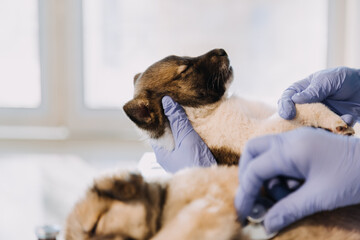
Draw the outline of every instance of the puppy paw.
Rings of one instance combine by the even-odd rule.
[[[314,103],[310,104],[296,104],[297,111],[297,115],[296,120],[300,122],[301,124],[324,129],[337,134],[350,136],[355,134],[354,129],[346,124],[341,118],[341,117],[333,112],[324,105],[320,103]]]
[[[334,131],[333,132],[338,134],[350,136],[354,135],[355,133],[354,129],[346,124],[341,124],[343,125],[336,126]]]
[[[311,126],[314,127],[321,128],[328,131],[333,133],[342,135],[351,136],[355,134],[355,133],[354,129],[343,122],[339,121],[337,121],[335,125],[332,127],[328,128],[320,126]]]

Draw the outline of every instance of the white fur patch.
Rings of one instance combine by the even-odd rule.
[[[156,139],[150,139],[150,143],[153,145],[160,146],[158,147],[163,147],[163,148],[168,150],[171,151],[175,148],[175,143],[173,135],[171,130],[169,126],[167,126],[165,127],[165,131],[164,133],[160,138]]]
[[[233,75],[234,74],[231,74],[225,85],[225,91],[224,96],[225,98],[229,98],[231,94],[230,95],[229,90],[234,78]]]

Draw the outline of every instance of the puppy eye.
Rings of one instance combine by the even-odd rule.
[[[179,74],[183,73],[187,70],[189,66],[187,65],[182,65],[180,66],[179,66],[177,70],[177,74]]]

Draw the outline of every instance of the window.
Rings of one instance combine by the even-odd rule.
[[[0,1],[0,27],[1,31],[0,50],[0,63],[1,69],[0,86],[0,107],[7,108],[36,108],[40,106],[41,100],[41,90],[40,73],[38,41],[38,13],[37,9],[38,5],[36,0],[18,0],[14,1]],[[14,14],[15,11],[19,14]],[[17,6],[23,6],[20,8]]]

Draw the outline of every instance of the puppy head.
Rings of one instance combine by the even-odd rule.
[[[233,72],[226,52],[222,49],[215,49],[207,53],[198,57],[188,57],[170,56],[163,59],[150,66],[145,72],[135,75],[134,80],[134,85],[135,89],[134,98],[126,104],[123,108],[128,117],[140,128],[146,131],[150,137],[156,139],[161,137],[165,132],[165,128],[168,127],[166,118],[163,112],[161,101],[162,97],[166,95],[171,97],[182,106],[198,107],[214,103],[220,100],[224,95],[229,82],[232,80]]]
[[[131,240],[138,239],[136,240],[148,239],[155,234],[159,227],[161,210],[163,204],[164,190],[159,184],[151,184],[144,181],[141,175],[125,172],[115,176],[102,178],[95,181],[94,185],[89,189],[84,199],[77,203],[75,207],[69,216],[66,223],[65,240]]]

